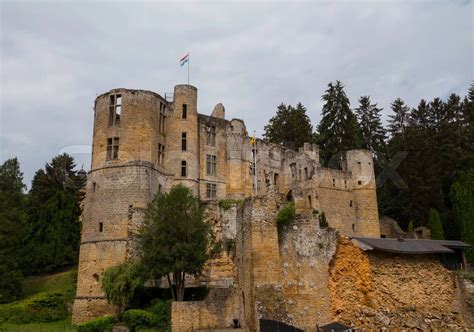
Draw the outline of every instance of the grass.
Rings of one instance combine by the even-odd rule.
[[[28,277],[25,281],[23,287],[23,297],[19,300],[5,304],[0,304],[0,332],[7,331],[76,331],[71,326],[69,319],[69,313],[66,307],[73,301],[75,294],[75,286],[77,274],[77,269],[73,268],[66,271],[62,271],[58,273],[39,276]]]
[[[11,324],[7,323],[3,324],[0,324],[0,331],[3,332],[35,332],[67,332],[78,331],[71,324],[70,319],[49,323],[41,323],[19,324]]]

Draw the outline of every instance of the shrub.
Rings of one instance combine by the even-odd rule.
[[[320,228],[325,228],[329,227],[329,225],[326,219],[325,213],[323,211],[319,216],[319,224]]]
[[[113,325],[115,321],[116,320],[112,317],[102,317],[87,322],[79,325],[77,330],[79,331],[77,332],[107,332],[112,331]]]
[[[143,327],[154,327],[158,324],[158,320],[156,315],[152,312],[143,310],[135,309],[131,309],[124,312],[121,316],[121,321],[133,330]]]
[[[147,309],[151,312],[156,316],[157,322],[156,327],[160,329],[169,330],[171,325],[171,301],[167,301],[160,299],[156,299],[152,301],[152,306]]]
[[[0,306],[0,322],[6,322],[20,324],[42,322],[50,322],[67,319],[68,315],[66,300],[63,294],[49,293],[40,293],[25,300]]]
[[[226,250],[227,254],[231,254],[229,253],[232,252],[235,248],[235,241],[232,239],[228,239],[226,242]]]
[[[296,215],[296,211],[295,206],[293,202],[289,202],[291,203],[286,204],[277,214],[276,218],[278,229],[281,229],[283,226],[288,225],[294,220]]]
[[[144,277],[143,272],[136,263],[125,262],[121,264],[110,268],[106,270],[102,279],[102,288],[107,298],[108,302],[113,304],[119,307],[120,312],[123,312],[128,305],[129,305],[138,289],[144,284]]]
[[[430,235],[431,239],[438,240],[443,240],[444,238],[444,234],[440,216],[437,210],[435,209],[430,209],[429,214],[429,223]]]
[[[223,199],[218,201],[219,207],[220,207],[224,210],[227,210],[231,208],[233,204],[234,205],[241,205],[243,202],[243,200],[233,199]]]

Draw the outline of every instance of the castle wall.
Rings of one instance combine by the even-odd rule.
[[[331,266],[329,281],[329,287],[332,299],[332,314],[335,319],[352,326],[371,328],[414,328],[422,330],[433,328],[443,330],[450,329],[457,330],[460,326],[464,326],[463,319],[459,314],[459,310],[455,308],[456,298],[454,275],[440,264],[435,255],[400,255],[388,253],[370,252],[364,252],[354,245],[346,238],[341,238]]]

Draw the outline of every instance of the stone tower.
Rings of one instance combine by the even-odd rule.
[[[376,194],[376,180],[374,170],[373,159],[370,151],[366,150],[351,150],[346,152],[346,158],[347,170],[351,173],[353,186],[353,190],[355,210],[355,234],[371,237],[380,237],[380,232],[377,201]]]
[[[100,281],[103,271],[128,259],[133,257],[133,235],[143,216],[143,211],[154,192],[165,185],[165,176],[158,146],[164,145],[164,117],[159,115],[167,113],[168,103],[157,94],[148,91],[120,89],[116,89],[96,97],[91,168],[87,178],[86,193],[82,218],[82,233],[78,272],[77,294],[73,311],[73,322],[80,322],[114,312],[114,308],[108,304],[101,289]]]
[[[199,149],[197,101],[197,90],[194,86],[188,85],[177,85],[174,89],[174,97],[173,108],[169,118],[167,129],[167,138],[166,167],[174,173],[174,183],[182,183],[192,189],[195,194],[198,194],[199,187],[198,183],[199,175]]]

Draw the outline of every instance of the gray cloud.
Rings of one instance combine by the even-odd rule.
[[[216,103],[221,102],[225,105],[228,117],[244,118],[250,131],[256,130],[258,135],[280,102],[295,104],[300,101],[307,107],[315,127],[320,118],[321,96],[329,81],[342,80],[354,107],[360,95],[368,94],[383,107],[386,116],[391,101],[398,96],[414,107],[421,98],[445,97],[453,92],[464,95],[473,77],[473,1],[355,2],[234,2],[228,3],[204,2],[68,2],[1,2],[0,135],[0,162],[13,156],[19,157],[28,185],[37,169],[67,145],[91,144],[93,101],[96,95],[117,87],[149,89],[160,93],[171,92],[175,84],[187,82],[186,70],[178,66],[178,59],[187,52],[191,51],[191,83],[199,88],[199,113],[210,113]],[[88,156],[83,156],[78,161],[88,167]]]

